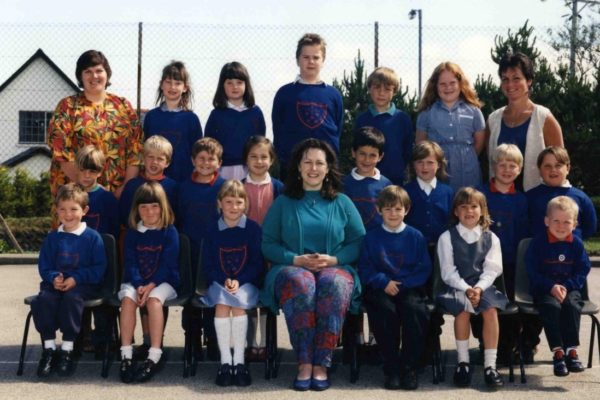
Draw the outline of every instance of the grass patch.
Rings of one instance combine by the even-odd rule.
[[[594,236],[584,241],[585,248],[589,256],[599,256],[600,254],[600,237],[598,236]]]

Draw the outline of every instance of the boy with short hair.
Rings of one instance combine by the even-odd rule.
[[[107,262],[103,242],[99,233],[89,227],[81,220],[88,210],[88,195],[82,188],[73,182],[59,187],[55,201],[56,210],[61,225],[47,236],[40,251],[38,267],[41,278],[40,292],[31,305],[35,327],[40,332],[44,348],[37,369],[37,375],[43,378],[49,376],[53,370],[57,370],[60,376],[70,376],[75,368],[73,349],[75,340],[80,332],[84,301],[97,295],[106,270]],[[62,332],[62,345],[59,353],[56,348],[55,338],[57,328]]]
[[[590,268],[590,262],[581,239],[573,234],[577,225],[578,207],[574,200],[566,196],[558,196],[549,201],[544,220],[547,230],[536,235],[531,242],[526,254],[526,266],[529,279],[530,291],[538,308],[550,348],[554,354],[553,361],[554,375],[565,376],[572,372],[582,372],[584,368],[578,357],[577,351],[582,303],[581,291],[585,284]]]
[[[404,112],[396,108],[392,101],[399,89],[400,81],[394,70],[386,67],[379,67],[370,74],[367,80],[367,86],[372,103],[367,111],[359,115],[356,120],[356,128],[371,126],[380,130],[385,138],[385,145],[384,149],[385,157],[378,166],[382,174],[389,178],[395,185],[402,185],[405,178],[404,174],[407,164],[410,159],[414,140],[414,134],[410,117]]]
[[[373,323],[374,333],[384,359],[385,389],[402,389],[412,390],[418,387],[417,369],[419,360],[424,349],[424,338],[428,330],[429,316],[425,302],[427,298],[425,285],[432,271],[431,261],[428,254],[426,240],[418,230],[407,225],[403,221],[411,206],[408,194],[400,186],[391,185],[381,191],[377,201],[377,210],[382,216],[383,224],[367,232],[363,244],[358,266],[358,272],[364,288],[364,298],[369,318]],[[402,338],[402,349],[399,355],[400,338]]]
[[[297,42],[296,59],[299,70],[299,74],[294,81],[281,87],[277,92],[274,99],[272,110],[273,137],[275,150],[280,163],[280,179],[284,180],[290,157],[293,149],[296,144],[308,138],[314,138],[326,141],[339,155],[339,145],[342,129],[344,113],[343,101],[340,92],[332,86],[325,84],[321,79],[320,74],[326,55],[326,44],[324,39],[316,33],[307,33]]]
[[[591,200],[583,191],[572,186],[567,178],[570,168],[570,158],[566,148],[555,146],[549,146],[538,155],[537,164],[542,180],[541,184],[526,192],[532,235],[545,232],[546,228],[544,222],[546,206],[552,198],[562,195],[572,198],[576,203],[579,209],[577,225],[574,234],[584,240],[594,235],[597,228],[597,217],[595,209]]]
[[[350,173],[343,178],[344,193],[353,201],[361,216],[364,226],[367,231],[375,227],[379,227],[382,222],[381,215],[377,212],[376,205],[377,198],[380,192],[387,186],[392,184],[389,179],[382,175],[376,166],[381,161],[384,156],[383,149],[385,145],[385,139],[382,133],[378,129],[371,127],[362,127],[354,131],[352,150],[352,156],[355,160],[355,166]]]

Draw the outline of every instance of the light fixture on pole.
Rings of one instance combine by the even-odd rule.
[[[418,16],[418,89],[419,99],[421,98],[422,82],[422,9],[411,9],[408,15],[411,20]]]

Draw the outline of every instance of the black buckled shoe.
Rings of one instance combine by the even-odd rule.
[[[566,365],[569,372],[577,373],[579,372],[583,372],[585,369],[579,358],[576,350],[572,349],[568,354],[566,360]]]
[[[234,374],[233,379],[234,385],[237,386],[243,387],[251,385],[252,381],[248,368],[243,364],[238,364],[234,367],[233,374]]]
[[[416,390],[418,387],[418,377],[416,371],[413,369],[405,369],[403,376],[402,374],[401,384],[401,388],[405,390]]]
[[[464,362],[460,362],[457,366],[454,375],[453,379],[454,383],[457,387],[469,387],[471,380],[471,368],[469,363]]]
[[[67,351],[61,350],[58,356],[58,360],[56,369],[59,376],[65,377],[69,376],[73,374],[75,368],[74,355],[74,351]]]
[[[43,351],[37,367],[37,376],[41,378],[47,378],[51,373],[54,365],[54,361],[56,350],[49,348],[43,349],[43,350]]]
[[[215,382],[217,386],[225,387],[233,385],[233,370],[231,364],[222,364],[219,369],[217,375]]]
[[[504,382],[501,376],[497,370],[497,369],[490,367],[488,367],[484,369],[484,380],[486,384],[489,388],[499,388],[503,386]]]
[[[142,383],[147,381],[151,379],[156,372],[158,368],[158,364],[153,361],[149,359],[145,359],[143,366],[139,368],[135,374],[135,381]]]
[[[555,354],[553,358],[553,367],[554,375],[556,376],[563,377],[569,375],[569,370],[567,367],[565,360],[564,353],[563,355],[561,351],[559,355]]]
[[[135,376],[135,372],[133,360],[124,358],[121,362],[120,371],[120,378],[123,383],[129,383],[133,382]]]

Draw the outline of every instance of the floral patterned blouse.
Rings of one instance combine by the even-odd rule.
[[[52,154],[52,161],[50,171],[50,183],[52,194],[55,195],[58,187],[69,181],[60,168],[60,162],[71,162],[75,161],[77,151],[84,146],[91,144],[102,150],[106,158],[106,165],[103,173],[98,182],[112,192],[124,184],[127,166],[140,166],[142,159],[142,132],[138,118],[129,101],[124,98],[108,93],[103,103],[95,105],[86,98],[85,94],[81,93],[61,99],[51,120],[48,129],[48,141]]]

